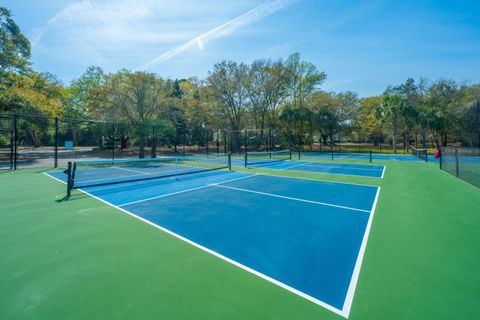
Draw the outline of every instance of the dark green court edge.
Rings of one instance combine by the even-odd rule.
[[[15,172],[0,172],[0,320],[41,319],[210,319],[343,319],[333,313],[102,203],[75,191],[69,202],[59,201],[65,195],[65,186],[49,178],[40,170],[24,170]],[[382,187],[349,319],[480,319],[480,190],[438,169],[438,165],[389,161],[384,179],[338,176],[323,174],[277,171],[273,173],[306,178],[377,185]],[[272,173],[268,170],[244,169],[253,172]]]

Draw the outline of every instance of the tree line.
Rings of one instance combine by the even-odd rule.
[[[399,144],[406,148],[411,144],[426,147],[436,147],[453,143],[471,144],[480,134],[480,84],[459,83],[448,78],[435,81],[407,79],[403,84],[389,86],[377,96],[363,97],[352,91],[330,92],[321,89],[328,76],[312,63],[302,59],[299,53],[294,53],[285,59],[258,59],[249,64],[225,60],[214,65],[206,78],[170,79],[151,72],[122,70],[108,74],[99,67],[90,67],[78,78],[65,85],[55,75],[33,71],[30,60],[30,44],[5,8],[0,9],[0,112],[75,119],[124,122],[136,130],[137,143],[143,148],[147,134],[144,128],[156,127],[161,138],[167,144],[199,143],[206,135],[223,130],[234,133],[235,150],[239,148],[242,131],[255,130],[263,141],[273,130],[275,135],[284,137],[284,145],[293,148],[312,148],[319,145],[330,146],[343,141],[369,142],[372,146],[387,142],[395,153]],[[36,136],[34,130],[41,131],[41,127],[31,125],[32,137]],[[122,145],[127,143],[128,137],[125,132]]]

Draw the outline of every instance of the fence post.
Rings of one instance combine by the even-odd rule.
[[[156,158],[156,135],[155,126],[152,126],[152,141],[151,154],[151,158]]]
[[[58,123],[58,117],[55,117],[55,121],[54,123],[55,129],[55,134],[54,141],[55,139],[54,146],[55,146],[54,153],[54,168],[57,168],[58,166]]]
[[[209,153],[209,131],[210,130],[206,129],[206,154],[208,157]]]
[[[373,158],[372,160],[373,157],[372,154],[372,150],[370,150],[369,153],[369,159],[371,164],[372,162]]]
[[[456,172],[456,176],[459,177],[459,163],[458,154],[458,150],[456,147],[455,152],[455,156]]]
[[[244,141],[245,153],[248,152],[248,148],[247,135],[247,129],[245,129]]]
[[[112,122],[112,160],[115,160],[115,122]]]
[[[227,135],[226,130],[223,130],[224,149],[224,154],[227,154]]]
[[[13,127],[14,125],[13,132],[13,170],[16,170],[17,168],[17,152],[18,134],[18,126],[17,122],[18,120],[18,116],[15,112],[14,117],[14,122]]]
[[[10,164],[10,170],[14,169],[13,168],[14,146],[14,135],[13,128],[10,128],[10,154],[9,158]]]

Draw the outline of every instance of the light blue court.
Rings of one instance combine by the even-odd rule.
[[[260,168],[276,170],[282,170],[324,173],[347,175],[383,178],[385,167],[382,165],[373,165],[351,164],[343,164],[319,162],[297,161],[281,161],[279,162],[263,163],[250,166],[252,168]]]
[[[392,154],[380,154],[372,153],[372,160],[400,161],[421,161],[417,157],[412,155]],[[334,153],[334,159],[340,159],[363,160],[369,160],[371,156],[367,153]],[[331,159],[332,155],[330,152],[302,152],[301,155],[302,158],[318,158]]]
[[[83,188],[82,190],[137,217],[141,218],[178,237],[231,263],[343,316],[348,316],[351,306],[379,190],[376,187],[241,173],[222,170],[168,178]],[[64,173],[54,172],[49,175],[65,181]]]

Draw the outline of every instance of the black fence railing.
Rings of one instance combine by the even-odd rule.
[[[214,129],[201,125],[188,128],[158,120],[147,124],[137,125],[129,123],[62,118],[43,115],[0,113],[0,169],[12,170],[23,168],[47,168],[66,167],[68,162],[82,160],[120,159],[139,158],[155,158],[159,156],[181,156],[199,154],[223,154],[232,153],[243,154],[249,151],[269,151],[288,148],[288,139],[274,129],[248,130]]]
[[[465,148],[441,147],[440,168],[457,177],[467,182],[480,188],[480,148]]]

